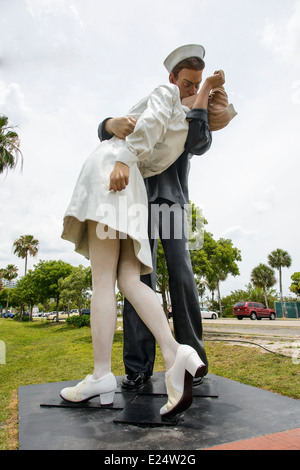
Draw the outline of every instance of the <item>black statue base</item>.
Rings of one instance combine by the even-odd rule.
[[[137,392],[122,392],[120,388],[122,377],[117,378],[119,386],[112,406],[100,406],[99,399],[94,399],[84,404],[67,403],[58,396],[63,387],[75,385],[78,381],[23,386],[19,388],[19,450],[137,450],[199,450],[226,443],[300,427],[300,402],[295,400],[220,377],[209,374],[205,378],[203,384],[194,388],[194,404],[174,422],[166,421],[161,418],[159,410],[166,402],[166,394],[163,371],[154,374],[152,381]]]
[[[118,389],[115,395],[114,402],[112,405],[101,406],[99,402],[99,398],[95,398],[87,402],[76,404],[65,401],[59,397],[48,400],[40,405],[42,407],[48,407],[82,409],[96,409],[104,411],[108,409],[115,410],[123,410],[122,414],[118,414],[114,420],[115,423],[150,426],[173,426],[178,424],[180,417],[171,420],[163,419],[160,415],[160,408],[167,402],[167,395],[163,372],[154,374],[152,380],[139,390],[135,391],[121,391],[121,384],[123,377],[117,377]],[[211,377],[206,377],[201,385],[194,387],[194,397],[218,397],[218,383],[216,379]],[[76,385],[77,381],[65,382],[62,387]]]

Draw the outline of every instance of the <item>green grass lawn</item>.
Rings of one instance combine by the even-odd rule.
[[[18,445],[18,424],[17,391],[19,386],[42,383],[82,379],[93,370],[93,353],[90,329],[86,327],[76,329],[68,327],[64,322],[58,325],[45,321],[35,321],[31,323],[21,323],[8,319],[0,319],[0,341],[4,342],[6,349],[5,364],[0,364],[0,450],[17,449]],[[292,359],[269,353],[265,354],[260,350],[218,342],[207,342],[205,345],[210,365],[209,372],[218,375],[294,398],[300,399],[300,365],[293,364]],[[123,343],[123,331],[116,330],[112,358],[112,371],[116,376],[125,374],[122,357]],[[160,350],[157,346],[157,356],[155,366],[155,371],[165,370]]]

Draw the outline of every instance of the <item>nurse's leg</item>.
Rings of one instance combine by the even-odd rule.
[[[141,282],[140,275],[141,265],[134,252],[133,241],[129,238],[120,241],[120,252],[118,270],[118,286],[120,290],[133,306],[140,317],[155,337],[161,349],[162,353],[167,369],[171,368],[174,362],[177,350],[179,345],[175,340],[172,334],[167,320],[158,298],[154,291],[148,286]]]
[[[113,402],[115,392],[117,388],[117,383],[115,378],[111,371],[111,353],[117,318],[115,289],[116,277],[116,272],[118,261],[120,243],[118,239],[109,239],[102,240],[97,237],[96,231],[97,223],[88,221],[88,236],[90,257],[93,281],[93,292],[91,304],[91,329],[94,353],[94,370],[93,375],[89,375],[75,386],[71,387],[67,387],[60,391],[60,395],[64,400],[77,403],[86,401],[93,397],[100,396],[100,404],[107,405]]]
[[[93,378],[97,379],[111,371],[111,354],[114,335],[116,328],[117,314],[116,297],[115,292],[116,276],[120,247],[120,240],[108,238],[104,240],[99,239],[96,233],[97,222],[88,221],[88,235],[90,259],[92,272],[93,292],[91,302],[91,328],[94,356],[94,369]]]

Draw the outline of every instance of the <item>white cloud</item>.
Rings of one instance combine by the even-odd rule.
[[[234,241],[236,241],[242,239],[252,240],[256,238],[257,234],[257,230],[246,229],[238,225],[236,225],[227,229],[222,233],[222,237],[225,238],[230,238]]]
[[[288,14],[285,17],[275,20],[267,18],[264,29],[262,33],[262,41],[265,46],[269,47],[273,54],[285,62],[289,62],[293,64],[299,64],[300,56],[299,46],[300,44],[300,1],[296,0],[291,10],[287,9]]]
[[[76,12],[75,6],[69,4],[71,3],[67,0],[26,0],[26,7],[29,13],[35,18],[39,19],[44,16],[51,15],[56,16],[60,16],[68,14],[72,11],[74,15],[74,8]]]
[[[276,195],[277,193],[274,187],[275,186],[270,186],[263,189],[260,193],[260,199],[253,201],[253,207],[255,212],[259,214],[265,213],[268,211],[272,210],[276,204]]]
[[[0,101],[1,113],[9,116],[9,120],[15,124],[21,124],[25,123],[30,120],[33,115],[33,111],[26,103],[25,95],[22,91],[20,84],[13,82],[8,85],[6,85],[4,81],[0,80]]]

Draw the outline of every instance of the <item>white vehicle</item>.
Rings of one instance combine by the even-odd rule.
[[[206,307],[200,307],[201,313],[201,318],[208,319],[216,319],[218,318],[218,314],[216,312],[208,310]]]
[[[71,313],[71,311],[68,315],[68,313],[63,311],[59,311],[59,320],[64,320],[69,317],[79,315],[78,310],[76,314],[76,312]],[[47,320],[51,320],[56,321],[57,319],[57,312],[52,312],[51,314],[47,316]]]

